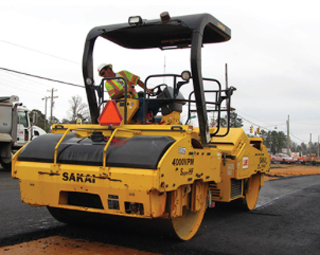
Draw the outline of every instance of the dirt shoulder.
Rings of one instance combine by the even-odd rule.
[[[265,181],[281,177],[295,176],[314,175],[320,175],[320,167],[318,166],[313,166],[299,165],[293,164],[289,165],[281,164],[272,164],[271,167],[270,172],[269,174],[265,176]]]

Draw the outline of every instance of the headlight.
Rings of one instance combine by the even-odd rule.
[[[91,78],[87,78],[86,81],[86,82],[88,85],[92,85],[93,83],[92,79]]]
[[[183,71],[181,74],[182,79],[186,81],[188,81],[191,77],[191,73],[188,71]]]
[[[129,25],[137,25],[142,24],[142,18],[140,16],[137,16],[133,17],[129,17],[128,21]]]
[[[164,21],[162,22],[167,21],[171,20],[171,18],[168,12],[164,12],[160,14],[161,21]]]

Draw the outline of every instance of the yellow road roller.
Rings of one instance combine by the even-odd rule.
[[[84,49],[82,69],[92,124],[56,124],[52,126],[52,132],[36,138],[16,153],[12,163],[12,177],[19,179],[22,202],[35,206],[46,206],[53,217],[60,221],[68,223],[74,221],[76,213],[115,215],[123,217],[152,219],[159,218],[170,222],[175,233],[181,240],[189,240],[197,233],[207,208],[214,207],[215,202],[227,202],[238,200],[245,209],[251,210],[255,207],[260,189],[264,184],[264,174],[270,170],[269,154],[260,137],[249,138],[241,128],[230,127],[231,97],[236,88],[232,87],[223,88],[218,80],[201,76],[201,49],[208,44],[228,41],[231,37],[231,29],[209,14],[202,14],[172,17],[167,13],[162,13],[159,19],[147,20],[137,17],[130,17],[127,23],[102,26],[93,28],[87,36]],[[97,38],[104,39],[128,49],[149,49],[172,50],[185,48],[190,51],[190,69],[177,74],[151,74],[144,81],[145,86],[138,99],[129,96],[127,80],[123,79],[125,96],[116,100],[105,99],[105,83],[115,78],[106,77],[97,85],[94,80],[93,51]],[[159,104],[159,114],[150,121],[147,117],[149,113],[147,106],[151,100]],[[134,119],[135,113],[140,106],[143,111],[143,122],[138,124]],[[155,85],[151,94],[145,89],[160,80],[171,81]],[[214,127],[209,127],[209,116],[211,112],[214,117]],[[183,124],[180,115],[184,111],[187,117]],[[227,125],[222,124],[223,115],[227,118]],[[196,124],[190,125],[196,119]],[[187,95],[183,89],[187,89]]]

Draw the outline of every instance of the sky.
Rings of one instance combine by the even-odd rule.
[[[45,112],[45,97],[51,96],[51,90],[54,89],[55,103],[52,114],[61,120],[68,117],[71,97],[78,95],[87,103],[85,90],[81,88],[1,70],[3,68],[79,85],[83,85],[81,64],[85,40],[88,33],[93,27],[118,23],[127,23],[128,17],[138,15],[145,19],[158,19],[161,12],[168,11],[171,17],[201,13],[209,13],[229,27],[231,31],[231,40],[224,43],[205,45],[202,52],[202,76],[218,79],[225,87],[225,64],[228,64],[228,85],[237,88],[232,97],[232,106],[243,120],[245,133],[249,133],[250,126],[268,131],[282,131],[287,134],[287,122],[289,118],[290,139],[297,143],[313,141],[317,142],[320,135],[320,103],[318,99],[320,94],[320,30],[320,18],[317,1],[308,0],[302,1],[272,0],[263,2],[250,0],[210,1],[199,0],[190,2],[178,0],[172,1],[102,1],[98,0],[86,1],[55,0],[57,1],[15,0],[17,1],[0,1],[0,96],[17,95],[27,108]],[[143,81],[149,74],[175,73],[179,74],[185,70],[190,70],[190,54],[188,50],[167,51],[153,50],[127,50],[101,39],[97,41],[94,57],[94,68],[103,63],[112,63],[115,71],[127,70],[140,76]],[[99,85],[100,79],[96,72],[95,83]],[[48,100],[48,115],[50,103]],[[182,116],[187,116],[183,111]]]

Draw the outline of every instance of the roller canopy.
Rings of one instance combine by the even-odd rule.
[[[92,123],[98,125],[99,107],[95,89],[92,85],[94,85],[93,56],[94,43],[99,36],[126,48],[135,49],[147,49],[152,48],[169,49],[190,47],[191,51],[191,57],[190,61],[197,111],[201,142],[205,146],[210,143],[210,135],[208,123],[208,119],[205,102],[201,69],[201,49],[204,44],[222,42],[230,40],[231,36],[231,30],[221,22],[209,14],[194,14],[196,15],[177,16],[165,21],[159,20],[143,20],[138,24],[131,24],[127,23],[101,26],[91,29],[87,36],[85,46],[82,63],[83,73]]]
[[[204,22],[208,22],[203,35],[203,43],[213,43],[226,41],[230,39],[231,30],[209,14],[198,14],[196,15],[191,15],[175,17],[169,21],[153,20],[144,20],[142,24],[138,25],[129,25],[128,23],[96,27],[91,30],[87,38],[87,41],[100,36],[117,44],[127,48],[143,49],[150,48],[164,48],[170,46],[184,47],[191,44],[192,37],[192,33],[197,32],[203,33],[197,29],[202,26],[200,24]]]
[[[136,136],[126,140],[116,140],[108,147],[107,152],[106,166],[115,167],[141,168],[148,169],[156,169],[159,161],[168,148],[176,141],[168,136]],[[58,156],[57,163],[65,164],[82,165],[102,166],[103,162],[103,152],[106,142],[92,142],[92,140],[88,138],[77,138],[75,134],[68,134],[58,148]],[[45,134],[35,139],[26,146],[21,152],[18,158],[19,161],[37,162],[50,163],[54,163],[54,149],[56,145],[61,138],[63,134]]]

